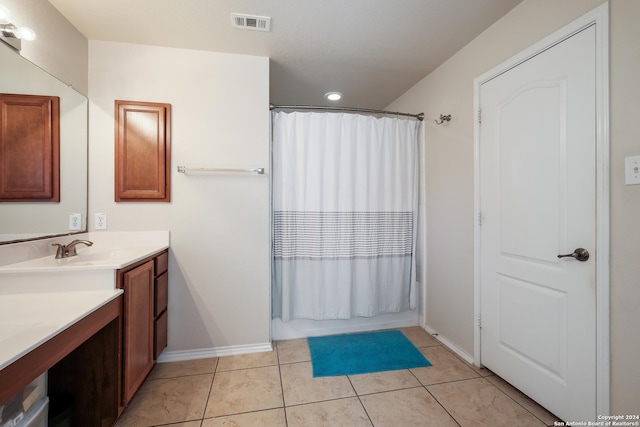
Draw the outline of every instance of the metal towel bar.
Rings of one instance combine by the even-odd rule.
[[[236,173],[247,173],[264,174],[265,168],[251,168],[247,169],[233,168],[192,168],[184,166],[177,166],[177,170],[179,173],[196,172],[213,172]]]

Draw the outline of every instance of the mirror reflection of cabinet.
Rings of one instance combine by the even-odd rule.
[[[0,93],[55,96],[59,98],[59,163],[60,201],[55,203],[35,203],[31,201],[0,202],[0,245],[13,242],[66,234],[70,234],[69,227],[69,213],[80,213],[83,219],[81,232],[86,231],[88,180],[87,155],[88,151],[88,99],[65,83],[60,81],[24,58],[7,46],[0,42]]]
[[[16,94],[0,94],[0,202],[60,202],[59,177],[59,98],[55,96],[25,95]]]

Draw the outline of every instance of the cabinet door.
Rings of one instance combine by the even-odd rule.
[[[154,329],[153,297],[154,277],[154,262],[152,260],[130,271],[124,273],[123,277],[124,301],[124,337],[123,360],[123,398],[125,404],[129,401],[146,377],[152,368],[154,363],[153,355],[154,343],[153,337]]]
[[[170,104],[123,101],[115,100],[116,123],[115,184],[115,198],[116,202],[134,201],[139,202],[170,202]]]

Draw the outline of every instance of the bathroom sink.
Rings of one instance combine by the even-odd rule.
[[[114,262],[119,261],[137,258],[141,256],[145,256],[149,252],[149,248],[124,248],[122,249],[114,249],[93,251],[89,249],[80,252],[75,256],[54,261],[60,261],[69,265],[112,265]]]
[[[0,267],[0,273],[49,271],[64,270],[113,268],[118,269],[149,256],[158,251],[158,247],[146,247],[108,248],[101,248],[94,247],[78,249],[77,256],[57,259],[52,255]]]

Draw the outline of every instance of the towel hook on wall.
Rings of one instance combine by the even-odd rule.
[[[439,125],[445,122],[447,122],[451,121],[451,115],[446,115],[440,114],[440,118],[436,120],[435,119],[435,123]]]

